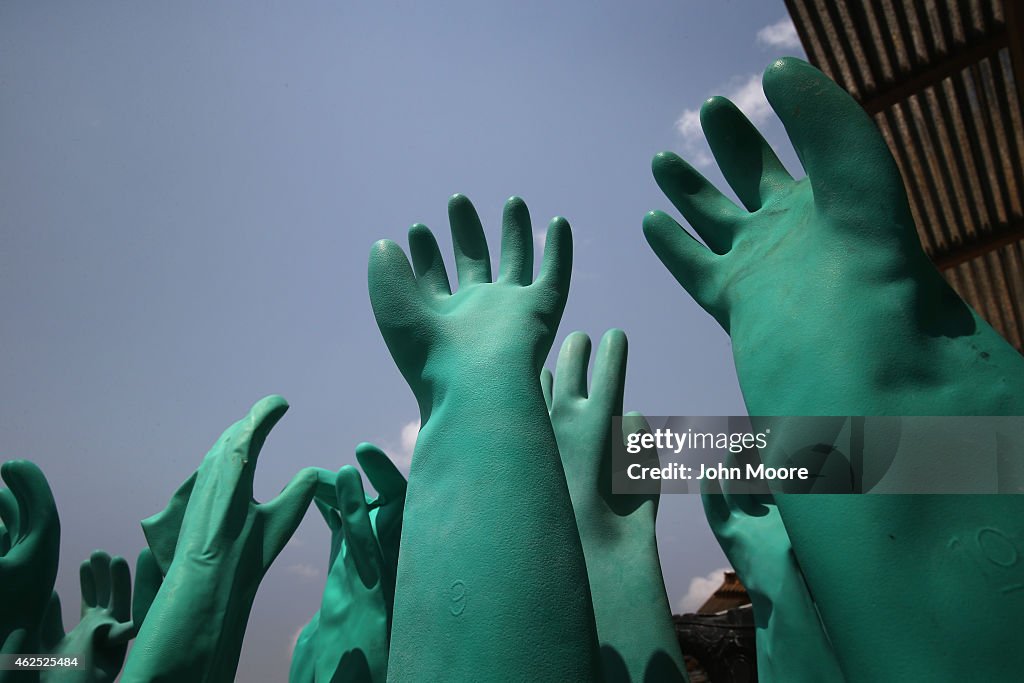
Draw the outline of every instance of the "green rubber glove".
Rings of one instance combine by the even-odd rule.
[[[0,489],[0,557],[8,553],[15,538],[17,533],[16,522],[17,524],[17,502],[12,492],[8,488]],[[12,527],[8,530],[8,524]]]
[[[357,460],[380,495],[369,501],[364,494],[358,471],[350,466],[343,467],[336,473],[320,470],[321,483],[315,501],[332,533],[329,571],[320,609],[299,636],[293,655],[289,680],[293,683],[312,681],[385,681],[388,661],[388,616],[393,595],[406,485],[406,480],[381,450],[372,444],[362,443],[356,448]]]
[[[163,575],[150,548],[144,548],[139,554],[136,561],[135,578],[131,610],[133,627],[133,638],[137,635],[162,585]]]
[[[929,260],[920,246],[897,166],[874,123],[845,91],[807,63],[791,58],[777,61],[764,73],[764,92],[785,126],[809,177],[795,182],[757,131],[728,99],[716,97],[703,104],[700,121],[723,174],[745,207],[736,206],[682,159],[671,153],[658,154],[652,165],[657,183],[710,248],[705,248],[663,212],[651,212],[643,227],[651,246],[680,283],[730,334],[744,398],[752,415],[802,415],[810,407],[819,415],[1019,414],[1024,408],[1024,359],[957,297]]]
[[[546,368],[540,377],[567,480],[586,560],[600,642],[605,680],[611,683],[652,680],[661,681],[684,681],[686,668],[675,633],[660,564],[655,529],[659,496],[655,495],[612,495],[612,447],[613,417],[622,415],[627,349],[626,335],[619,329],[607,331],[598,348],[589,395],[587,389],[587,369],[592,345],[587,334],[575,331],[564,340],[558,359],[554,378]],[[650,432],[643,418],[635,414],[630,421]]]
[[[13,493],[8,489],[0,489],[0,558],[10,550],[12,544],[17,538],[17,502]],[[16,629],[0,642],[0,654],[23,654],[35,647],[24,645],[30,633],[23,629]],[[37,672],[20,671],[2,671],[0,675],[0,683],[10,683],[19,682],[32,683],[39,680]]]
[[[407,483],[405,478],[384,452],[374,445],[364,442],[356,446],[356,460],[379,495],[374,499],[367,501],[374,535],[380,547],[383,563],[381,567],[382,583],[388,618],[388,636],[389,640],[393,615],[394,598],[403,522]]]
[[[476,211],[465,196],[455,195],[448,204],[460,288],[452,295],[437,243],[427,227],[415,224],[409,233],[412,268],[397,243],[382,240],[372,247],[369,265],[369,290],[375,318],[392,355],[417,398],[422,422],[410,474],[397,583],[388,677],[394,681],[469,680],[595,680],[600,673],[597,640],[585,563],[556,444],[537,377],[554,337],[567,296],[571,266],[571,232],[564,218],[554,218],[548,230],[544,259],[538,277],[533,281],[533,239],[528,211],[521,199],[511,198],[504,208],[501,265],[497,281],[493,282],[486,240]]]
[[[289,406],[281,396],[269,396],[256,403],[245,418],[228,428],[211,449],[194,475],[180,488],[164,511],[142,523],[157,565],[165,575],[126,664],[122,681],[230,681],[236,670],[244,631],[260,581],[300,522],[317,488],[317,474],[314,468],[303,469],[274,500],[257,504],[252,493],[254,471],[265,438]]]
[[[805,582],[777,508],[772,497],[734,491],[737,482],[727,480],[701,479],[702,496],[706,517],[717,540],[750,595],[755,618],[758,678],[762,683],[840,682],[844,679]],[[725,466],[737,466],[735,458],[727,457]]]
[[[726,100],[717,97],[705,103],[700,118],[715,158],[745,208],[735,206],[689,165],[671,153],[659,154],[653,164],[655,179],[709,248],[705,248],[663,212],[648,213],[643,226],[651,246],[685,289],[730,332],[740,384],[750,415],[1024,415],[1024,359],[952,292],[921,250],[897,167],[875,125],[850,96],[809,64],[788,57],[769,66],[763,79],[766,96],[783,123],[809,177],[794,182],[755,128]],[[1018,647],[1019,618],[1024,606],[1024,496],[819,496],[777,495],[778,508],[845,675],[851,680],[1013,680],[1024,667],[1024,649]],[[909,469],[928,477],[928,462],[923,460]]]
[[[110,557],[106,552],[97,551],[80,566],[81,606],[81,618],[77,626],[69,633],[65,634],[62,622],[60,599],[55,591],[52,595],[42,629],[43,652],[58,657],[78,657],[79,669],[54,669],[40,673],[43,682],[78,683],[113,683],[124,662],[128,641],[136,636],[137,627],[133,620],[132,587],[130,570],[126,561],[120,557]]]
[[[9,488],[0,491],[0,522],[4,527],[0,563],[0,652],[16,654],[35,654],[39,652],[38,631],[51,596],[58,568],[60,541],[60,525],[55,502],[45,477],[36,464],[23,460],[13,460],[0,465],[0,476]],[[0,681],[24,680],[26,672],[0,672]]]

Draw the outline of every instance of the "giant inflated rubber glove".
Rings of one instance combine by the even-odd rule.
[[[111,557],[103,551],[96,551],[80,567],[81,605],[81,620],[70,633],[65,634],[62,623],[61,606],[57,592],[53,593],[43,624],[41,637],[43,652],[58,657],[77,657],[80,666],[73,669],[53,669],[40,674],[43,683],[113,683],[123,664],[129,639],[134,638],[156,591],[152,588],[140,590],[133,604],[130,568],[122,557]],[[140,587],[140,581],[156,581],[158,588],[159,577],[141,570],[147,550],[140,557],[136,586]]]
[[[580,331],[568,335],[560,350],[554,378],[546,368],[542,375],[542,385],[565,472],[586,559],[606,681],[613,683],[650,680],[665,681],[685,681],[685,665],[676,637],[660,564],[656,535],[657,495],[612,494],[612,447],[613,417],[622,415],[627,351],[626,335],[619,329],[608,330],[598,347],[590,391],[587,391],[587,370],[591,348],[590,338]],[[634,416],[626,422],[643,423],[642,417]]]
[[[122,681],[180,680],[185,681],[233,681],[247,621],[261,579],[298,526],[318,486],[314,468],[303,469],[274,500],[258,504],[253,498],[253,480],[257,459],[267,435],[289,406],[281,396],[269,396],[256,403],[247,416],[227,429],[206,456],[197,471],[175,495],[167,509],[142,523],[157,564],[166,574],[125,665]]]
[[[555,441],[537,377],[551,345],[566,300],[571,270],[571,232],[564,218],[551,220],[540,274],[533,280],[533,239],[528,211],[522,199],[511,198],[504,207],[500,273],[493,283],[486,240],[477,213],[467,198],[456,194],[448,204],[460,288],[452,295],[437,243],[427,227],[415,224],[409,233],[412,268],[398,244],[384,240],[373,246],[369,264],[369,291],[376,320],[395,361],[419,401],[422,425],[412,461],[403,528],[389,664],[389,680],[595,680],[599,666],[597,639],[584,558]]]
[[[373,444],[361,443],[356,448],[357,459],[379,496],[366,500],[357,470],[347,466],[335,473],[320,470],[320,485],[315,501],[332,533],[328,576],[320,608],[299,636],[293,656],[289,680],[295,683],[315,680],[383,681],[387,670],[388,638],[393,599],[406,486],[406,480],[386,455]]]
[[[23,460],[6,461],[0,468],[0,475],[9,488],[0,492],[0,522],[4,529],[2,544],[4,550],[0,556],[0,652],[14,654],[33,654],[39,652],[38,632],[53,590],[58,567],[60,540],[60,524],[53,496],[45,477],[36,464]],[[0,672],[0,681],[25,679],[24,672]]]
[[[835,683],[844,679],[809,593],[778,510],[771,496],[735,491],[737,482],[701,479],[703,501],[706,517],[717,540],[750,596],[755,616],[758,678],[763,683]],[[727,456],[726,466],[736,466]]]
[[[848,94],[807,63],[787,57],[772,64],[764,74],[764,92],[786,128],[808,177],[794,182],[755,128],[723,97],[705,102],[700,118],[715,158],[745,208],[734,205],[688,164],[669,152],[656,156],[653,165],[656,181],[709,247],[704,247],[664,213],[650,213],[643,222],[648,241],[679,283],[729,331],[741,387],[750,415],[1024,415],[1024,359],[954,294],[921,250],[897,167],[873,122]],[[1024,670],[1024,651],[1016,640],[1024,601],[1024,496],[790,496],[776,495],[778,509],[847,679],[1011,680]],[[909,468],[927,477],[927,460]]]

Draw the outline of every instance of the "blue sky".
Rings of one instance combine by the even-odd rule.
[[[682,291],[649,249],[639,227],[646,210],[671,207],[650,177],[650,158],[664,148],[679,151],[720,183],[694,114],[708,95],[728,94],[761,126],[793,173],[801,171],[759,88],[759,73],[783,54],[801,55],[781,0],[719,2],[412,3],[408,2],[53,3],[11,2],[0,5],[0,349],[0,455],[37,461],[48,476],[62,516],[62,566],[58,581],[68,626],[77,622],[77,565],[95,547],[134,558],[144,541],[137,521],[159,510],[219,435],[263,395],[280,392],[293,405],[263,450],[256,482],[257,498],[272,497],[301,466],[353,464],[356,443],[371,440],[405,459],[418,411],[375,326],[366,291],[366,260],[372,242],[385,237],[401,241],[414,221],[433,227],[451,264],[445,200],[456,191],[470,196],[481,214],[496,257],[502,203],[512,193],[525,198],[539,232],[556,213],[570,219],[576,244],[572,291],[555,346],[577,328],[596,338],[611,326],[626,329],[631,346],[626,407],[653,415],[732,414],[743,412],[727,337]],[[329,548],[325,525],[312,510],[261,586],[247,635],[238,680],[285,680],[290,640],[317,607]],[[726,563],[706,526],[697,496],[663,496],[658,532],[670,599],[678,610],[693,582],[700,593],[715,580],[700,580]]]

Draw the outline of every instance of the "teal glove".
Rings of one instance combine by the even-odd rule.
[[[317,487],[317,471],[311,467],[299,472],[277,498],[262,504],[253,500],[253,478],[259,453],[269,432],[287,409],[287,403],[280,396],[269,396],[256,403],[245,418],[228,428],[211,449],[196,472],[177,492],[166,510],[142,523],[158,568],[166,575],[126,663],[122,681],[182,680],[195,681],[226,681],[234,678],[246,623],[261,579],[300,523]]]
[[[313,681],[385,681],[388,663],[388,615],[393,594],[406,485],[405,479],[381,450],[371,444],[363,443],[356,448],[357,460],[380,495],[372,501],[366,499],[358,471],[349,465],[336,472],[320,471],[321,484],[315,501],[332,533],[329,572],[320,609],[299,636],[293,656],[289,680],[293,683]]]
[[[448,204],[460,288],[452,295],[437,243],[427,227],[415,224],[409,233],[412,268],[397,243],[381,240],[371,250],[368,285],[376,320],[395,361],[419,401],[422,424],[411,468],[396,593],[388,676],[393,681],[461,680],[594,680],[599,674],[597,642],[584,558],[553,433],[537,378],[552,342],[566,300],[571,266],[571,235],[566,219],[554,218],[548,230],[545,255],[539,276],[532,283],[533,239],[528,211],[521,199],[511,198],[504,208],[501,265],[498,281],[492,282],[487,246],[477,212],[466,198],[457,194]]]
[[[646,239],[677,280],[731,334],[737,373],[751,415],[899,415],[1020,414],[1024,409],[1024,359],[958,298],[928,259],[919,243],[898,169],[874,123],[848,94],[807,63],[791,58],[777,61],[764,74],[764,92],[784,124],[809,177],[795,182],[751,123],[724,97],[711,98],[702,107],[701,123],[721,171],[745,207],[736,206],[682,159],[671,153],[658,154],[653,163],[654,179],[709,247],[705,248],[663,212],[652,212],[643,220]]]
[[[659,495],[612,494],[612,448],[613,416],[622,415],[627,349],[626,335],[615,328],[605,334],[598,349],[590,394],[587,390],[587,369],[592,345],[588,336],[580,331],[570,334],[563,343],[558,359],[555,378],[546,368],[541,375],[542,387],[564,468],[586,560],[601,648],[605,681],[686,681],[686,669],[675,632],[661,570],[655,530]],[[635,414],[622,425],[631,432],[649,428],[642,417]]]
[[[405,478],[384,452],[374,445],[366,442],[356,445],[356,460],[379,495],[375,499],[368,501],[370,521],[382,555],[381,578],[388,618],[388,634],[389,640],[393,614],[394,598],[403,522],[407,483]]]
[[[9,488],[0,491],[0,521],[3,529],[0,539],[0,653],[30,654],[39,652],[38,632],[54,586],[58,567],[60,540],[60,524],[54,499],[45,477],[36,464],[23,460],[7,461],[0,468],[0,475]],[[0,681],[24,680],[26,672],[0,672]]]
[[[15,539],[17,532],[17,502],[12,492],[8,489],[0,489],[0,557],[7,554],[10,550],[12,543]]]
[[[132,610],[133,638],[137,635],[162,585],[163,575],[150,548],[144,548],[138,555],[136,562],[135,578],[132,603]]]
[[[844,678],[816,611],[777,508],[772,497],[735,492],[735,482],[726,479],[724,488],[718,479],[701,479],[702,496],[706,517],[715,536],[750,596],[754,612],[756,628],[758,680],[763,683],[842,682]],[[727,458],[725,466],[736,466],[734,459]]]
[[[128,641],[135,637],[148,606],[137,601],[135,606],[132,602],[131,574],[127,562],[121,557],[112,558],[104,551],[96,551],[80,568],[82,607],[80,623],[69,633],[65,634],[62,622],[60,601],[56,591],[52,595],[42,629],[43,652],[58,657],[78,657],[79,669],[54,669],[42,672],[41,680],[45,682],[76,683],[112,683],[123,666]],[[133,615],[140,620],[134,622]]]
[[[736,207],[695,170],[672,153],[657,155],[653,165],[656,181],[709,247],[702,246],[662,212],[647,214],[643,228],[652,247],[682,286],[729,331],[740,384],[750,415],[1024,415],[1024,359],[953,293],[920,248],[898,170],[878,130],[853,99],[816,69],[797,59],[782,59],[767,68],[764,92],[785,126],[809,178],[794,182],[755,128],[726,100],[717,97],[704,104],[700,119],[717,162],[745,208]],[[1013,680],[1024,667],[1024,652],[1015,641],[1024,602],[1024,498],[1019,496],[777,496],[778,509],[845,675],[851,680]],[[903,470],[930,476],[924,457]],[[1016,457],[1009,476],[1018,482],[1024,462]]]

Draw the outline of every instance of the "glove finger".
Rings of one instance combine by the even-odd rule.
[[[405,478],[386,454],[374,444],[364,442],[357,445],[356,450],[356,458],[370,482],[383,499],[382,503],[403,499],[407,488],[407,482]]]
[[[377,585],[380,579],[381,562],[379,545],[373,533],[364,491],[359,473],[354,467],[345,466],[338,472],[338,495],[341,506],[347,551],[352,559],[363,586],[369,588]]]
[[[529,211],[524,201],[518,197],[512,197],[506,203],[503,210],[502,235],[499,280],[525,286],[531,284],[533,273],[533,237]]]
[[[105,552],[101,550],[97,550],[90,556],[90,563],[95,583],[96,593],[96,606],[102,608],[108,608],[110,605],[112,585],[111,580],[111,557]]]
[[[552,372],[547,368],[543,368],[540,377],[542,392],[544,399],[546,408],[550,413],[552,406],[552,394],[554,379]]]
[[[130,622],[131,618],[131,609],[132,587],[130,567],[124,557],[116,556],[111,559],[109,568],[111,592],[110,607],[112,616],[120,623]]]
[[[468,198],[458,193],[449,199],[448,211],[455,257],[459,288],[461,289],[468,285],[491,282],[491,268],[488,248],[482,225],[476,210]]]
[[[132,621],[136,631],[141,627],[162,584],[163,576],[152,551],[147,547],[140,552],[136,561],[135,581],[133,594],[132,611]]]
[[[285,546],[302,520],[314,496],[319,483],[316,468],[305,468],[296,474],[291,481],[275,499],[257,506],[264,519],[263,560],[264,569],[268,567]]]
[[[700,111],[701,124],[716,161],[725,178],[747,210],[752,212],[759,210],[771,196],[792,185],[794,181],[763,136],[732,102],[723,97],[713,97],[705,102]]]
[[[443,259],[435,237],[428,227],[422,224],[415,224],[409,230],[408,236],[409,250],[416,281],[422,291],[429,296],[451,296],[451,289]]]
[[[553,401],[555,406],[561,403],[587,398],[587,369],[589,362],[591,350],[591,341],[588,335],[579,331],[574,331],[568,335],[564,341],[557,357],[553,391]]]
[[[598,402],[600,414],[611,415],[622,415],[628,348],[627,335],[620,329],[611,329],[602,337],[595,356],[593,374],[590,391],[590,400]]]

